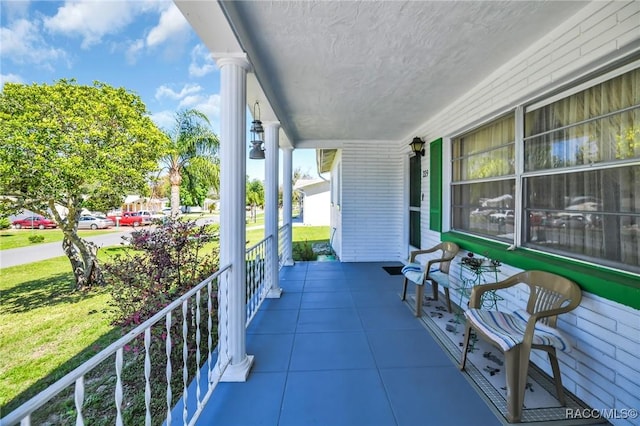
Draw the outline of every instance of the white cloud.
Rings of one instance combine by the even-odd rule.
[[[139,53],[143,51],[144,47],[144,40],[139,39],[129,44],[126,50],[125,56],[128,64],[135,64],[137,60]]]
[[[7,83],[23,83],[23,81],[21,77],[15,74],[0,74],[0,88],[4,86],[6,82]]]
[[[197,99],[192,99],[192,104],[189,108],[195,109],[202,112],[208,117],[211,122],[213,127],[215,128],[215,123],[219,122],[220,110],[220,94],[212,94],[208,96],[202,96]]]
[[[208,49],[202,44],[198,44],[191,50],[191,62],[189,66],[189,75],[195,77],[201,77],[215,71],[217,67]]]
[[[161,129],[168,131],[172,129],[175,124],[175,112],[167,110],[151,114],[151,118],[154,123]]]
[[[182,100],[186,97],[199,93],[204,89],[200,85],[192,83],[184,85],[180,91],[175,91],[170,87],[163,85],[156,89],[155,98],[159,100],[159,99],[166,98],[173,100]]]
[[[25,19],[19,19],[12,22],[9,26],[0,28],[1,56],[10,59],[15,63],[24,64],[22,63],[38,64],[46,68],[51,68],[50,63],[68,58],[64,50],[49,46],[47,42],[44,38],[40,30],[38,21],[31,22]]]
[[[209,96],[188,96],[188,105],[181,105],[176,109],[162,111],[151,114],[151,118],[158,127],[166,131],[171,131],[175,125],[176,110],[185,109],[195,109],[205,114],[208,118],[210,122],[212,130],[219,135],[220,98],[219,94],[213,94]]]
[[[183,38],[190,32],[190,26],[178,8],[172,3],[167,9],[163,11],[160,17],[158,25],[149,32],[146,38],[147,46],[152,47],[159,45],[169,40],[176,38]]]
[[[16,19],[26,17],[28,14],[30,4],[30,0],[23,0],[19,1],[3,1],[0,5],[1,10],[0,13],[4,13],[7,21],[12,21]]]
[[[80,35],[83,40],[81,46],[84,50],[101,42],[103,36],[110,34],[115,34],[132,22],[137,12],[141,9],[142,5],[138,5],[137,2],[113,1],[104,2],[82,0],[84,1],[67,1],[64,6],[60,7],[55,16],[44,18],[44,27],[52,33],[73,36]]]
[[[187,96],[183,98],[180,102],[178,107],[179,109],[183,109],[192,108],[193,106],[198,104],[204,97],[201,95],[190,95],[192,96]]]

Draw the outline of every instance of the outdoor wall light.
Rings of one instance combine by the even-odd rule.
[[[425,143],[422,139],[418,137],[414,137],[410,145],[412,152],[413,152],[418,156],[423,156],[425,155],[425,151],[424,147]]]
[[[264,129],[260,120],[260,110],[258,101],[256,101],[253,108],[253,119],[250,131],[252,136],[251,141],[252,146],[249,155],[249,159],[265,159],[265,156],[263,144],[264,144],[263,139]]]

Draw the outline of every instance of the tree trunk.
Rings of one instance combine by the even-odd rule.
[[[180,205],[180,187],[182,179],[179,170],[173,169],[169,172],[169,177],[171,188],[171,198],[170,196],[171,216],[176,218],[179,213]]]
[[[97,259],[97,246],[91,242],[83,240],[76,235],[67,233],[65,228],[64,232],[63,249],[70,261],[76,282],[76,288],[78,289],[91,287],[95,285],[105,285],[103,274]]]
[[[62,246],[65,253],[69,259],[75,279],[77,289],[86,288],[95,285],[104,285],[105,283],[102,271],[97,260],[97,253],[98,247],[94,244],[84,240],[77,235],[77,220],[80,210],[80,206],[73,199],[69,199],[66,204],[67,210],[67,214],[66,218],[62,218],[56,208],[53,200],[49,200],[49,208],[60,227],[64,236]]]

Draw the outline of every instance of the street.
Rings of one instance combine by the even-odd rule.
[[[62,246],[62,240],[58,242],[34,245],[30,246],[0,251],[0,268],[15,266],[44,260],[65,255]],[[120,245],[123,241],[122,237],[130,234],[136,228],[128,227],[117,228],[117,232],[107,233],[103,235],[92,236],[85,239],[98,245],[99,248],[104,247]],[[219,216],[206,216],[196,220],[196,224],[201,225],[208,223],[215,223],[219,222]]]

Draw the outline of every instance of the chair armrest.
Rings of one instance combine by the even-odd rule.
[[[436,259],[429,260],[425,269],[425,271],[429,271],[431,268],[432,264],[450,261],[454,259],[456,255],[454,254],[453,256],[445,257],[440,258]]]
[[[469,308],[479,308],[481,305],[481,298],[483,293],[489,291],[511,287],[520,283],[520,280],[518,276],[513,276],[501,281],[496,283],[492,283],[479,285],[473,287],[469,299]]]
[[[411,250],[409,262],[411,263],[415,262],[415,258],[419,255],[434,252],[440,249],[438,246],[428,249],[424,249],[412,251]]]

